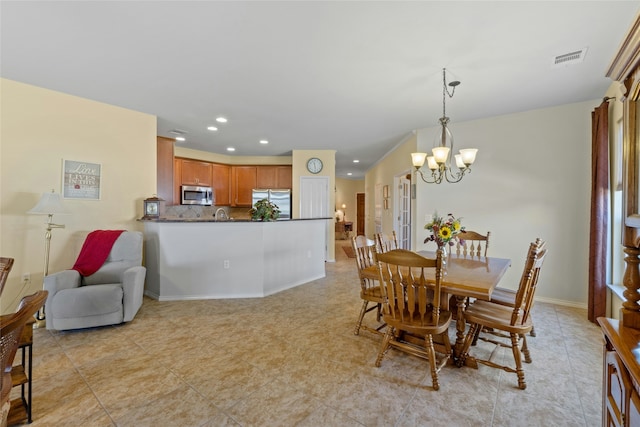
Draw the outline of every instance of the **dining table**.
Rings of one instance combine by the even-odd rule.
[[[511,265],[511,260],[506,258],[489,257],[458,253],[452,251],[443,257],[443,266],[444,274],[441,286],[442,292],[456,297],[456,339],[453,351],[453,362],[457,364],[462,352],[466,327],[464,312],[468,298],[472,298],[489,301],[493,291]],[[473,357],[467,355],[464,359],[464,365],[477,368],[477,363]],[[435,258],[436,251],[416,251],[421,255],[428,258]],[[430,281],[435,281],[435,271],[432,277],[426,277]],[[374,274],[377,267],[369,267]]]

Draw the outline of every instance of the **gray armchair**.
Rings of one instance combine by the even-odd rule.
[[[77,270],[66,270],[46,276],[44,280],[44,289],[49,292],[45,305],[46,323],[47,329],[66,330],[117,324],[132,321],[142,304],[146,271],[142,264],[142,233],[125,231],[116,240],[105,262],[99,270],[83,278]]]

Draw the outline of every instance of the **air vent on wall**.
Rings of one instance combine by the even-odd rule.
[[[585,56],[588,49],[587,47],[583,48],[583,49],[571,52],[556,56],[553,60],[553,66],[555,67],[571,65],[577,64],[583,62]]]

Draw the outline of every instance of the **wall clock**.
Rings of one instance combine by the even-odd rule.
[[[315,158],[310,158],[307,162],[306,166],[308,171],[314,174],[316,174],[322,171],[323,165],[322,161],[318,158],[313,157]]]

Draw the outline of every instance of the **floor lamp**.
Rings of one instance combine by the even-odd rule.
[[[52,189],[50,193],[43,193],[39,201],[32,209],[27,212],[29,214],[48,215],[48,219],[46,223],[44,261],[43,286],[44,284],[44,279],[48,274],[51,235],[51,230],[55,228],[63,228],[66,226],[61,224],[56,224],[52,222],[54,214],[69,214],[69,212],[63,207],[61,195],[54,192]],[[45,326],[45,310],[44,306],[36,313],[37,327]]]

